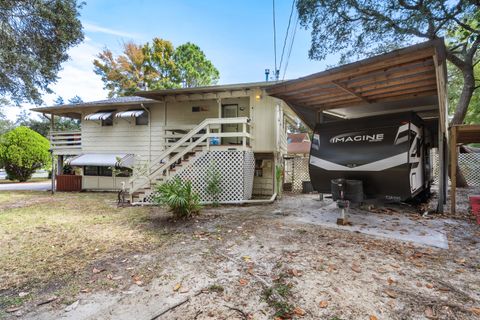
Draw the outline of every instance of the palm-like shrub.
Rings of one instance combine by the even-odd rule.
[[[175,216],[179,218],[189,218],[196,214],[198,214],[201,208],[199,195],[192,190],[192,185],[190,181],[183,181],[176,177],[173,179],[161,184],[157,185],[156,190],[157,192],[154,201],[159,204],[168,206]]]

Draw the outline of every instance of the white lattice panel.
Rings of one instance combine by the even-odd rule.
[[[460,153],[458,156],[458,163],[461,170],[469,186],[480,186],[480,153]],[[434,183],[438,183],[439,171],[439,158],[437,153],[435,152],[432,159],[433,165],[433,171]]]
[[[221,177],[220,182],[220,187],[221,191],[218,197],[218,203],[231,203],[240,202],[251,198],[253,186],[253,179],[255,163],[253,151],[244,151],[231,150],[227,151],[213,151],[207,152],[193,159],[191,163],[175,175],[184,181],[191,181],[193,190],[198,193],[202,202],[211,202],[215,199],[207,193],[207,174],[209,169],[213,167],[218,171]],[[144,202],[150,203],[153,202],[154,194],[150,194],[145,197]]]
[[[250,151],[248,152],[244,152],[244,161],[243,170],[244,174],[243,178],[244,184],[244,199],[249,199],[252,197],[253,187],[253,183],[255,167],[255,162],[254,153]]]
[[[308,157],[296,157],[292,159],[292,192],[298,193],[302,192],[303,186],[302,181],[310,181],[309,170]]]

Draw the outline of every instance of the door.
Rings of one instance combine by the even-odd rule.
[[[222,118],[234,118],[238,117],[239,113],[239,108],[237,104],[231,104],[227,105],[222,105]],[[240,124],[223,124],[221,130],[222,128],[222,132],[239,132],[240,130]],[[235,145],[240,144],[240,138],[238,137],[224,137],[226,138],[222,138],[222,145]]]

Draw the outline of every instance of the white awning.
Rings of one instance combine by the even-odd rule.
[[[83,120],[89,120],[93,121],[100,120],[105,120],[111,116],[113,112],[98,112],[96,113],[89,114],[83,118],[85,119]]]
[[[134,163],[134,154],[83,154],[66,161],[66,163],[72,166],[102,166],[119,167],[123,167],[132,168]]]
[[[115,115],[116,118],[135,118],[140,116],[144,114],[145,111],[143,110],[129,110],[131,111],[127,111],[117,112]]]

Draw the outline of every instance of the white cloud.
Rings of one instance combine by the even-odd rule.
[[[140,36],[134,33],[124,32],[124,31],[107,28],[99,26],[95,24],[86,22],[82,22],[83,27],[85,31],[90,32],[102,33],[121,37],[132,38],[139,38]]]

